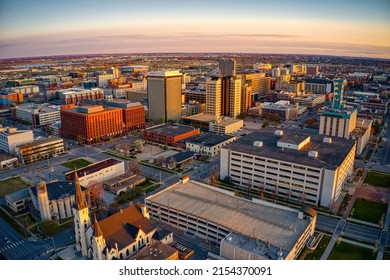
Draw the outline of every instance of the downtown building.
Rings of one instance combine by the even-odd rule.
[[[221,116],[227,116],[234,117],[238,116],[241,112],[241,77],[233,76],[224,76],[220,77],[212,77],[206,81],[206,114],[210,114],[215,116],[217,118]]]
[[[141,129],[145,129],[145,109],[143,105],[139,102],[132,102],[128,100],[118,99],[113,99],[115,100],[106,101],[104,105],[111,107],[121,108],[122,112],[122,118],[124,127],[124,131],[127,132],[137,131]]]
[[[266,129],[259,132],[254,132],[240,139],[221,148],[220,175],[221,180],[228,180],[235,184],[241,189],[247,189],[252,192],[281,198],[298,203],[302,203],[327,207],[331,207],[338,198],[343,188],[347,186],[347,179],[352,174],[356,149],[356,141],[335,137],[325,137],[321,135],[314,135],[298,131]]]
[[[69,89],[59,90],[59,97],[63,105],[73,104],[77,105],[80,102],[85,99],[89,100],[93,100],[104,99],[104,90],[99,88],[88,89],[76,88],[73,88]]]
[[[15,155],[16,151],[15,151],[17,146],[28,143],[32,143],[34,139],[33,136],[33,131],[31,130],[17,130],[17,128],[5,127],[7,128],[0,127],[0,151],[4,152],[8,154]]]
[[[53,124],[61,119],[60,116],[60,110],[54,106],[44,105],[29,104],[25,105],[20,105],[15,108],[16,119],[26,122],[33,125],[33,127],[41,127]]]
[[[16,154],[19,158],[20,162],[27,164],[44,159],[48,159],[56,155],[64,153],[64,143],[63,139],[58,137],[53,136],[46,139],[41,139],[33,142],[20,145],[16,147]]]
[[[344,88],[347,83],[347,81],[343,79],[333,79],[334,89],[334,97],[331,105],[323,111],[320,120],[319,134],[323,135],[340,137],[347,139],[355,139],[357,143],[356,155],[361,155],[366,145],[370,140],[372,128],[372,120],[368,120],[361,118],[357,118],[357,109],[346,107],[343,103]]]
[[[70,108],[61,110],[61,127],[60,132],[61,136],[75,140],[82,143],[91,144],[109,140],[111,138],[121,136],[124,128],[122,110],[121,108],[105,107],[98,105],[93,106],[79,106],[81,107],[67,106]]]
[[[312,209],[307,208],[298,210],[256,199],[249,200],[238,197],[232,192],[213,187],[202,183],[190,180],[186,175],[181,181],[153,195],[146,197],[145,202],[151,220],[171,226],[203,239],[220,244],[220,255],[223,259],[240,260],[256,259],[260,260],[295,259],[299,256],[310,236],[314,234],[317,213]]]
[[[149,119],[157,123],[165,123],[169,121],[179,121],[181,118],[182,92],[182,74],[178,71],[168,71],[162,72],[155,72],[147,74],[147,90]]]

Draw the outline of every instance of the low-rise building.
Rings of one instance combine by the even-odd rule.
[[[184,123],[191,126],[199,128],[202,132],[212,132],[222,134],[230,134],[235,132],[242,128],[245,122],[242,120],[229,117],[216,117],[215,115],[207,114],[200,113],[192,116],[188,116],[183,118]]]
[[[356,125],[355,129],[351,132],[351,139],[355,140],[357,141],[356,154],[357,155],[361,155],[365,147],[368,143],[371,137],[373,120],[369,119],[356,118]]]
[[[221,149],[220,174],[221,179],[229,180],[237,185],[237,188],[249,188],[256,193],[264,193],[288,200],[326,207],[331,207],[338,198],[344,186],[347,186],[347,179],[352,174],[356,149],[356,141],[335,137],[330,137],[298,131],[266,129],[259,132],[254,132],[226,146]]]
[[[146,178],[143,176],[135,174],[124,174],[108,180],[104,181],[103,185],[104,189],[116,195],[118,195],[129,190],[134,187],[135,187],[144,182],[145,182]]]
[[[272,118],[276,117],[283,121],[286,120],[290,120],[298,117],[298,104],[292,105],[290,105],[289,101],[279,101],[275,103],[263,103],[261,104],[262,108],[261,110],[263,119],[264,118]]]
[[[63,139],[58,137],[53,136],[46,139],[37,140],[31,143],[20,145],[16,147],[16,153],[22,163],[26,164],[34,162],[43,159],[47,159],[56,155],[64,153],[64,143]]]
[[[154,243],[150,246],[142,248],[139,252],[130,258],[130,260],[177,260],[179,259],[179,255],[178,250],[177,250],[170,246],[162,243],[161,242],[157,242],[155,243]]]
[[[124,130],[128,132],[139,130],[145,128],[145,110],[143,105],[139,102],[132,102],[128,100],[118,99],[113,100],[105,102],[107,106],[116,107],[122,109],[122,118],[124,126]]]
[[[81,168],[76,171],[81,185],[89,187],[91,184],[105,182],[105,181],[116,177],[125,174],[125,168],[124,163],[125,162],[110,158],[90,165],[86,167]],[[67,181],[75,181],[75,171],[70,171],[65,174]]]
[[[143,140],[165,145],[176,146],[182,145],[178,142],[198,134],[200,133],[200,129],[189,126],[177,124],[164,124],[162,125],[154,126],[147,129],[143,131]]]
[[[59,96],[63,105],[71,104],[75,104],[77,105],[80,101],[84,99],[93,100],[100,99],[104,99],[104,90],[99,88],[86,89],[80,88],[73,88],[69,89],[59,90]]]
[[[292,99],[295,104],[297,103],[300,105],[308,107],[315,107],[315,106],[320,104],[325,103],[325,95],[321,94],[305,94],[307,95],[298,96]]]
[[[20,145],[33,142],[34,138],[33,137],[33,131],[31,130],[17,130],[17,128],[5,127],[7,128],[0,127],[0,151],[2,151],[8,154],[15,155],[15,150],[18,145]]]
[[[201,134],[191,138],[186,141],[186,149],[190,151],[211,156],[215,156],[219,154],[222,147],[236,140],[238,138],[235,136],[223,135],[206,133],[205,134]]]
[[[263,252],[258,252],[263,259],[296,259],[304,247],[309,237],[313,235],[316,222],[316,212],[311,210],[312,215],[306,215],[307,211],[294,209],[256,199],[249,200],[237,197],[232,192],[209,186],[186,178],[181,181],[162,191],[146,198],[146,205],[152,220],[164,223],[204,239],[221,244],[221,256],[230,259],[244,259],[245,255],[234,255],[233,250],[224,245],[221,241],[225,239],[229,240],[229,234],[235,233],[248,239],[252,238],[262,243],[264,248]],[[281,246],[283,248],[282,255],[271,253],[279,251]],[[243,250],[248,250],[247,246],[242,246]]]
[[[17,119],[31,124],[35,127],[40,127],[55,123],[56,122],[61,120],[60,110],[54,106],[50,106],[47,104],[45,105],[30,104],[26,105],[20,105],[16,107],[15,112]]]
[[[13,212],[18,214],[23,212],[27,210],[27,205],[31,200],[30,191],[29,193],[29,188],[27,188],[12,193],[5,196],[6,203],[7,205]]]

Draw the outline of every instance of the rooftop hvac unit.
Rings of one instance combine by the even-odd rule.
[[[325,137],[323,140],[324,143],[332,143],[332,138],[329,137]]]
[[[283,136],[283,131],[281,130],[276,130],[275,133],[275,135],[282,136]]]
[[[253,146],[260,147],[264,146],[263,145],[263,142],[261,141],[255,141],[253,144]]]
[[[308,156],[311,157],[317,158],[318,156],[318,151],[309,151]]]

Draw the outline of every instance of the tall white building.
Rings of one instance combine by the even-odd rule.
[[[15,147],[23,144],[32,143],[34,139],[32,130],[22,130],[18,131],[16,128],[12,128],[8,127],[4,128],[0,127],[0,151],[13,155],[15,154]]]
[[[113,79],[114,79],[115,75],[113,74],[107,74],[105,75],[98,75],[97,79],[98,85],[98,87],[106,87],[109,81]]]
[[[221,179],[228,179],[242,188],[250,188],[251,192],[263,193],[299,202],[328,207],[336,201],[346,183],[348,176],[352,174],[356,147],[355,141],[335,137],[331,138],[318,135],[313,135],[298,131],[266,129],[259,132],[254,132],[240,139],[221,148],[220,175]]]

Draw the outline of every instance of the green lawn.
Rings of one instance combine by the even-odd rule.
[[[72,227],[74,227],[73,218],[74,217],[70,218],[69,219],[69,220],[61,224],[60,224],[55,221],[45,221],[40,223],[39,225],[39,229],[35,227],[34,232],[40,231],[42,233],[42,237],[54,236],[60,232]]]
[[[324,235],[321,240],[316,249],[316,250],[311,253],[307,254],[304,259],[307,260],[320,260],[322,255],[331,239],[331,237]]]
[[[390,175],[381,173],[373,172],[369,172],[366,177],[364,181],[364,183],[366,183],[374,186],[381,187],[390,188]]]
[[[373,250],[355,245],[348,243],[344,242],[340,242],[340,244],[335,244],[335,245],[332,250],[328,259],[329,260],[375,260],[376,258],[376,252],[374,255]]]
[[[20,177],[15,177],[17,178],[12,178],[2,181],[0,181],[0,197],[2,197],[6,195],[28,187],[28,183],[27,185]]]
[[[383,214],[385,214],[387,210],[387,204],[378,202],[369,201],[365,199],[361,198],[357,198],[354,204],[353,209],[353,213],[350,218],[352,218],[378,224]]]
[[[72,170],[82,168],[87,166],[91,164],[93,164],[92,163],[84,159],[74,159],[76,160],[69,161],[62,164],[64,166]]]

